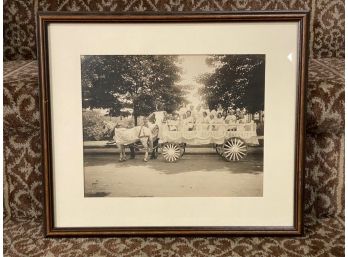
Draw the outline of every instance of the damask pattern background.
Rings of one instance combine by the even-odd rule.
[[[283,256],[301,256],[323,257],[344,256],[344,144],[344,6],[344,0],[249,0],[107,0],[4,0],[4,61],[17,60],[4,63],[4,233],[4,256],[181,256],[260,256],[264,257]],[[41,161],[39,102],[39,92],[36,55],[35,17],[38,11],[105,11],[109,12],[124,11],[146,12],[151,11],[270,10],[288,10],[301,9],[311,10],[310,47],[309,74],[308,78],[305,177],[305,236],[300,238],[244,237],[176,237],[91,238],[69,239],[49,239],[44,237],[43,220],[43,193]]]
[[[36,49],[36,33],[35,29],[36,15],[38,11],[73,11],[88,12],[92,11],[101,12],[118,12],[122,11],[135,12],[143,12],[204,11],[227,11],[250,10],[311,10],[310,47],[310,55],[315,58],[332,57],[344,57],[344,0],[304,0],[300,1],[292,0],[271,0],[269,1],[257,0],[248,1],[244,0],[229,1],[225,0],[130,0],[30,0],[4,0],[4,60],[25,60],[37,58]]]
[[[41,159],[37,61],[5,62],[4,101],[4,154],[5,162],[4,193],[5,229],[4,236],[5,256],[112,256],[116,254],[120,256],[248,256],[343,256],[344,246],[344,197],[343,140],[342,129],[344,125],[344,92],[343,59],[326,59],[312,60],[309,64],[309,75],[307,117],[308,115],[306,146],[305,177],[305,204],[306,224],[305,237],[301,238],[213,238],[209,237],[189,238],[182,237],[178,238],[148,238],[70,239],[45,239],[42,222],[43,212],[43,193]]]

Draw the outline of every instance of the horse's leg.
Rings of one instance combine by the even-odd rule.
[[[122,156],[122,146],[119,144],[117,144],[117,148],[120,150],[119,155],[119,159],[121,162]]]
[[[144,161],[147,162],[148,160],[148,152],[146,149],[144,157]]]
[[[125,158],[125,147],[122,145],[118,145],[118,147],[120,150],[119,161],[123,161]]]
[[[146,138],[141,138],[140,141],[145,151],[144,159],[143,159],[146,163],[148,160],[148,139]]]
[[[151,137],[149,137],[145,143],[148,147],[147,151],[146,151],[144,160],[146,160],[147,162],[148,158],[149,152],[153,152],[153,141]]]
[[[155,141],[150,140],[151,143],[152,141],[152,147],[150,142],[150,146],[152,150],[151,159],[155,159],[157,158],[158,148],[158,139],[153,140]]]
[[[126,146],[123,146],[123,160],[126,161]]]
[[[129,146],[130,150],[130,157],[131,159],[135,159],[135,150],[134,145],[131,145]]]
[[[157,138],[155,142],[156,146],[155,152],[154,156],[155,154],[155,158],[156,160],[158,156],[159,146],[159,139]]]
[[[149,151],[151,151],[149,152],[153,151],[153,141],[150,137],[148,140]]]

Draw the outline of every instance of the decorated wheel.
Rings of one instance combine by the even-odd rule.
[[[223,151],[223,157],[228,161],[239,161],[245,158],[247,154],[247,147],[245,141],[240,138],[236,137],[232,137],[225,141],[225,142],[222,149]]]
[[[215,148],[216,152],[222,157],[224,157],[223,152],[223,145],[216,145]]]
[[[182,155],[182,151],[181,147],[177,144],[173,143],[167,143],[163,146],[162,150],[162,154],[164,158],[167,162],[176,162]]]

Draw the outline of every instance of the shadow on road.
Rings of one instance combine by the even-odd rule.
[[[108,192],[96,192],[94,193],[85,193],[84,197],[105,197],[111,194]]]
[[[237,162],[228,162],[217,155],[198,155],[194,154],[190,155],[188,154],[183,156],[180,160],[175,163],[168,163],[160,156],[155,160],[150,160],[146,163],[142,161],[143,155],[137,155],[135,159],[131,159],[124,162],[118,162],[118,155],[107,154],[103,155],[99,154],[94,155],[92,154],[85,154],[84,159],[84,165],[85,167],[113,165],[118,168],[125,167],[134,167],[134,168],[147,166],[152,169],[168,174],[176,174],[186,172],[192,172],[196,171],[211,172],[218,170],[228,171],[235,174],[244,173],[258,174],[263,172],[263,152],[256,152],[248,155],[243,161]]]

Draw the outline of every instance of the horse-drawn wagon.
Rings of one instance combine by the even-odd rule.
[[[259,145],[259,138],[256,131],[257,126],[255,122],[230,124],[209,124],[209,126],[197,126],[193,131],[182,129],[171,130],[167,123],[161,121],[156,124],[149,122],[149,119],[145,119],[145,125],[139,126],[129,129],[115,129],[114,139],[116,143],[121,150],[120,155],[120,160],[125,160],[125,147],[136,148],[141,148],[145,149],[145,153],[144,160],[147,161],[148,155],[148,151],[152,151],[152,156],[157,158],[157,153],[160,151],[165,161],[170,162],[176,162],[184,155],[186,147],[212,146],[221,157],[228,161],[240,161],[246,157],[248,150],[248,146],[255,146]]]
[[[188,131],[177,130],[173,131],[166,129],[166,126],[162,126],[159,130],[159,141],[163,158],[168,162],[177,162],[183,155],[187,146],[195,147],[200,146],[209,145],[214,147],[217,153],[227,161],[239,161],[245,158],[247,154],[247,146],[255,146],[259,144],[256,129],[256,123],[252,122],[242,124],[226,125],[216,124],[216,126],[220,126],[222,129],[212,130],[204,129]],[[215,125],[213,123],[209,126]]]

